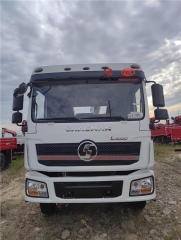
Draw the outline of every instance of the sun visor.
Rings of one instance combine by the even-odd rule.
[[[136,78],[136,77],[144,79],[145,77],[144,72],[139,70],[134,70],[132,71],[128,69],[124,69],[119,71],[113,71],[110,69],[105,69],[107,70],[99,71],[87,71],[65,72],[57,72],[37,74],[33,74],[30,79],[30,82],[35,83],[35,82],[39,82],[47,80],[54,80],[52,81],[63,79],[78,79],[87,77],[88,78],[104,78],[102,79],[111,78],[118,78],[122,79],[131,78]]]

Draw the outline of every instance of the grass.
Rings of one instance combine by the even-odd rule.
[[[164,145],[156,145],[155,143],[154,148],[154,150],[155,160],[160,161],[166,158],[171,156],[173,153],[175,149],[175,146],[166,144]]]
[[[23,155],[21,156],[16,156],[16,160],[12,160],[12,162],[9,166],[9,167],[2,171],[1,174],[1,183],[9,184],[12,180],[20,175],[20,172],[25,171],[24,166],[24,159]]]
[[[17,155],[16,160],[13,160],[9,167],[9,170],[13,173],[17,173],[17,171],[22,170],[20,169],[24,168],[24,157],[22,156],[18,156]]]
[[[179,156],[175,156],[175,149],[179,149],[181,148],[180,145],[175,145],[177,146],[165,144],[163,145],[156,145],[155,143],[154,148],[155,161],[160,162],[162,162],[172,167],[172,171],[175,173],[181,174],[180,173],[180,168],[181,158]]]

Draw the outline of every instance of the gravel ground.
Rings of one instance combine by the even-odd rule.
[[[24,170],[15,178],[8,183],[2,180],[1,189],[1,239],[6,240],[44,239],[59,240],[63,239],[72,240],[84,239],[97,240],[116,240],[120,239],[133,240],[145,239],[162,240],[181,240],[181,155],[174,153],[162,161],[156,160],[154,168],[156,176],[157,197],[156,201],[148,201],[144,210],[140,212],[135,211],[130,208],[128,203],[123,204],[119,203],[113,204],[80,204],[58,205],[56,213],[52,216],[46,216],[42,215],[39,208],[39,204],[26,202],[24,200]],[[1,174],[4,180],[8,174],[8,169]]]

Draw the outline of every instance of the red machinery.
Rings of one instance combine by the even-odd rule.
[[[27,131],[27,120],[23,120],[22,123],[21,131],[22,131],[23,136],[25,136],[25,134]]]
[[[178,116],[174,118],[172,116],[173,123],[170,123],[167,119],[165,124],[154,124],[154,128],[151,131],[151,136],[154,142],[161,143],[177,143],[181,142],[181,116]],[[150,122],[152,122],[152,124],[155,120],[154,118],[150,118]]]
[[[9,163],[11,163],[12,157],[12,150],[17,148],[17,141],[16,136],[17,136],[16,132],[10,130],[6,128],[2,128],[2,138],[0,138],[0,170],[4,169],[4,168],[9,166]],[[9,133],[12,134],[13,138],[6,138],[4,137],[5,133]]]
[[[13,137],[16,137],[17,135],[17,133],[13,131],[6,128],[2,128],[2,137],[4,137],[5,133],[9,133],[12,134]]]

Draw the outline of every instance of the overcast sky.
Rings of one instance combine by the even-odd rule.
[[[144,70],[147,80],[154,80],[158,83],[163,84],[164,88],[166,107],[168,109],[170,117],[181,114],[181,1],[90,1],[55,1],[1,1],[1,127],[7,127],[20,133],[20,129],[15,125],[11,124],[13,91],[22,82],[28,83],[33,69],[38,66],[49,65],[84,63],[104,63],[135,62],[141,64]],[[153,116],[153,112],[152,101],[150,93],[150,85],[147,86],[148,99],[150,107],[150,117]],[[25,100],[23,114],[23,119],[27,119],[28,98],[25,94]]]

